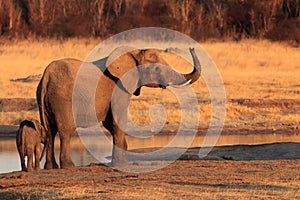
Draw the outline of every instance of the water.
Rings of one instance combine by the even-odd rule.
[[[78,136],[74,136],[71,141],[71,157],[76,166],[84,166],[89,164],[92,162],[99,163],[99,161],[93,157],[103,158],[107,163],[111,158],[111,154],[112,148],[110,144],[103,142],[105,138],[99,138],[99,136],[87,135],[89,143],[88,148],[93,151],[93,155],[89,152],[83,144]],[[257,134],[223,134],[220,136],[216,146],[242,144],[259,144],[279,142],[300,142],[300,138],[298,133],[278,134],[273,133],[263,134]],[[21,170],[19,157],[16,146],[15,137],[9,136],[0,136],[0,173],[4,173]],[[128,136],[127,138],[128,148],[132,149],[149,148],[164,147],[169,144],[174,138],[174,134],[161,134],[145,138],[136,138]],[[203,146],[203,142],[205,135],[201,134],[197,134],[190,147],[199,147]],[[188,136],[180,136],[179,140],[171,146],[177,147],[181,147],[185,146]],[[59,138],[57,137],[55,144],[55,151],[56,159],[58,162],[59,154]],[[43,159],[41,163],[41,168],[44,164],[45,160]],[[110,142],[111,138],[109,138]]]

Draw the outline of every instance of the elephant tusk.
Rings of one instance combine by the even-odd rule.
[[[191,79],[187,81],[178,85],[169,85],[176,88],[178,88],[183,87],[191,83],[192,79]]]

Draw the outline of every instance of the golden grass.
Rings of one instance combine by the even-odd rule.
[[[206,43],[202,46],[211,54],[213,59],[216,63],[222,75],[225,85],[228,98],[269,98],[274,99],[279,98],[296,99],[300,98],[299,78],[300,70],[300,65],[299,61],[300,53],[299,49],[291,47],[283,43],[273,43],[266,41],[247,40],[239,43],[234,42],[218,43]]]
[[[226,93],[228,100],[233,99],[300,99],[300,65],[299,63],[300,53],[299,49],[291,47],[284,43],[274,43],[267,41],[246,40],[239,42],[207,42],[202,44],[217,65],[222,76],[225,85]],[[13,98],[17,97],[26,98],[35,98],[35,92],[38,82],[27,83],[11,82],[10,79],[22,78],[32,75],[42,74],[47,64],[54,60],[66,57],[71,57],[80,59],[84,59],[88,54],[100,41],[96,39],[72,39],[61,41],[46,39],[48,40],[19,41],[1,42],[0,47],[0,98]],[[258,123],[278,123],[282,122],[289,123],[300,124],[300,117],[296,110],[294,113],[282,113],[280,108],[276,107],[264,108],[249,107],[234,103],[227,103],[227,109],[226,126],[246,126],[250,124],[254,125]],[[162,103],[164,106],[168,115],[167,122],[170,125],[178,123],[181,117],[178,103],[176,98],[169,90],[143,88],[141,97],[133,97],[130,107],[130,111],[134,122],[143,125],[150,123],[150,118],[148,113],[149,109],[153,104]],[[21,119],[26,118],[38,117],[37,113],[31,112],[22,112],[20,113],[1,113],[0,118],[0,123],[5,124],[14,124]],[[200,101],[210,99],[207,87],[202,79],[192,86]],[[200,118],[200,123],[201,127],[207,127],[209,122],[211,113],[211,104],[204,103],[199,105],[201,113]]]
[[[54,40],[44,40],[34,41],[19,40],[11,42],[3,42],[0,46],[0,89],[1,87],[0,98],[13,98],[17,97],[26,98],[35,98],[35,92],[38,82],[32,83],[23,83],[11,82],[10,79],[23,78],[31,75],[42,74],[45,68],[51,61],[67,57],[71,57],[81,59],[85,58],[98,42],[96,39],[70,39],[62,41]]]
[[[39,119],[39,115],[38,111],[22,111],[18,112],[0,112],[0,124],[13,125],[18,125],[19,123],[25,119],[31,120],[32,119]]]

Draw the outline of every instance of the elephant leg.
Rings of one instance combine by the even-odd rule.
[[[112,166],[116,166],[127,165],[128,161],[127,160],[126,153],[127,149],[127,145],[125,137],[125,133],[119,128],[117,124],[114,120],[111,112],[109,112],[106,118],[103,122],[104,127],[107,128],[112,135],[113,137],[113,144],[112,159],[112,163],[111,161]]]
[[[63,134],[59,133],[60,135],[60,144],[61,148],[60,155],[60,164],[61,168],[71,168],[75,166],[71,159],[70,154],[70,144],[71,136],[73,132],[74,131],[64,131]]]
[[[35,147],[35,153],[34,151],[35,157],[35,170],[40,170],[40,146],[38,143]]]
[[[21,165],[21,170],[23,171],[27,171],[27,169],[25,163],[25,156],[24,151],[23,153],[21,149],[19,152],[19,153]]]
[[[27,170],[28,172],[33,171],[33,160],[34,148],[29,148],[31,149],[27,149]]]
[[[128,163],[127,157],[126,155],[127,147],[127,143],[125,138],[125,134],[121,129],[117,128],[113,135],[113,144],[112,161],[112,166],[120,166],[127,165]]]
[[[48,140],[49,140],[48,145],[46,152],[46,161],[44,167],[46,169],[51,169],[58,168],[58,166],[55,159],[54,150],[54,146],[56,131],[51,131],[51,133],[47,136],[49,137]]]

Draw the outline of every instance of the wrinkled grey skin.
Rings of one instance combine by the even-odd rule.
[[[17,148],[19,153],[21,163],[21,167],[22,171],[28,171],[39,170],[40,168],[40,161],[44,154],[46,145],[46,140],[47,136],[46,131],[42,125],[36,120],[28,121],[30,120],[25,120],[20,123],[20,124],[19,128],[17,132],[16,141]],[[41,142],[42,144],[43,142],[44,146],[42,156],[40,152],[41,147]],[[27,166],[26,168],[25,162],[25,158],[27,155]],[[35,164],[33,168],[33,158],[35,155]]]
[[[192,83],[196,81],[200,76],[201,66],[194,50],[190,49],[191,54],[194,62],[194,70],[188,74],[180,74],[169,67],[161,67],[161,65],[168,65],[161,55],[166,54],[170,56],[178,56],[172,52],[154,49],[133,50],[126,53],[118,54],[118,48],[109,56],[91,63],[83,63],[97,69],[101,77],[96,88],[95,101],[95,110],[98,122],[102,122],[104,126],[112,134],[114,147],[113,149],[112,164],[114,166],[126,164],[127,160],[124,153],[127,149],[127,145],[124,132],[118,125],[127,121],[127,114],[123,112],[114,115],[112,111],[111,104],[119,105],[123,108],[128,108],[129,100],[132,94],[138,96],[142,86],[164,88],[170,85],[180,85],[185,82]],[[51,63],[46,68],[37,88],[37,98],[39,109],[41,122],[48,132],[48,145],[46,158],[45,169],[58,168],[54,155],[54,140],[56,133],[59,133],[61,149],[60,154],[60,168],[67,168],[75,166],[70,157],[70,140],[72,135],[76,130],[72,108],[72,100],[73,90],[77,74],[83,62],[75,59],[62,59]],[[120,102],[111,102],[113,92],[116,84],[119,90],[118,94],[120,98],[113,98],[116,100],[120,99]],[[132,69],[136,69],[130,76],[123,83],[122,76]],[[121,56],[116,58],[111,55],[120,55]],[[140,67],[145,64],[150,64],[145,67]],[[86,81],[91,80],[87,76]]]

